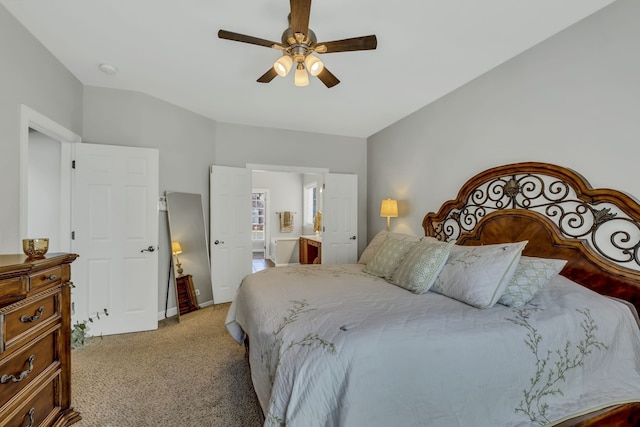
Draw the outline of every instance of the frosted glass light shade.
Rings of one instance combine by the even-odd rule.
[[[297,86],[301,87],[303,86],[307,86],[309,83],[308,73],[302,64],[298,64],[297,68],[296,69],[294,81],[296,87]]]
[[[291,57],[287,55],[284,55],[275,61],[273,67],[278,75],[284,77],[288,74],[292,67],[293,61]]]
[[[317,57],[312,55],[308,55],[305,59],[304,63],[307,69],[312,76],[316,76],[320,74],[324,67],[323,62]]]

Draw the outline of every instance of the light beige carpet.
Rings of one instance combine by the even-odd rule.
[[[77,425],[81,427],[107,427],[146,426],[187,427],[194,426],[251,427],[260,425],[258,404],[251,386],[249,370],[243,347],[237,344],[226,331],[224,322],[229,304],[203,308],[183,316],[178,324],[174,318],[160,322],[159,330],[95,338],[87,348],[72,351],[72,403],[83,419]]]

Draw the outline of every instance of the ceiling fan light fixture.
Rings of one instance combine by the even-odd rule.
[[[296,68],[294,82],[295,86],[301,87],[310,85],[309,84],[309,80],[307,71],[302,64],[303,63],[299,63]]]
[[[321,73],[324,68],[324,64],[320,59],[313,55],[309,55],[305,58],[304,62],[307,69],[312,76],[317,76]]]
[[[291,57],[287,55],[284,55],[277,59],[274,63],[273,67],[278,75],[284,77],[288,74],[292,67],[293,61]]]

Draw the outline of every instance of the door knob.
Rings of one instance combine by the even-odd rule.
[[[224,244],[224,241],[215,240],[214,243],[216,245],[220,244]]]
[[[356,240],[356,236],[355,235],[351,237],[350,236],[350,240]]]
[[[142,251],[140,252],[145,252],[145,251],[149,252],[153,252],[155,251],[155,247],[153,246],[148,246],[148,248],[140,250]]]

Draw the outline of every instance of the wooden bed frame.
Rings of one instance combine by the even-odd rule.
[[[496,167],[480,173],[466,182],[460,190],[456,199],[445,202],[437,213],[428,213],[423,220],[424,234],[445,241],[454,240],[463,245],[480,245],[529,240],[523,255],[563,259],[568,261],[561,274],[582,285],[602,294],[630,301],[640,313],[640,204],[633,198],[619,191],[607,189],[593,189],[584,178],[572,170],[546,163],[525,162]],[[640,426],[640,402],[616,406],[564,422],[559,426]]]

